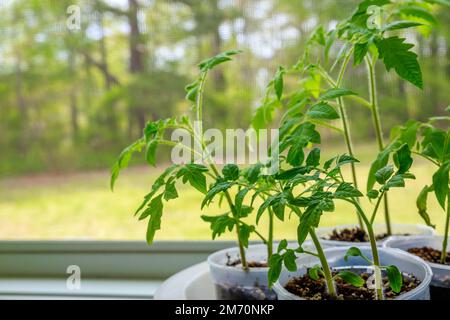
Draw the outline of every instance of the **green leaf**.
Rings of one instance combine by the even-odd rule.
[[[282,270],[283,257],[280,254],[274,253],[269,260],[268,283],[269,282],[270,287],[278,280]]]
[[[283,260],[284,264],[289,271],[293,272],[297,271],[296,257],[295,253],[292,249],[288,249],[283,256]]]
[[[392,265],[387,267],[386,268],[387,272],[387,276],[390,284],[391,289],[396,293],[400,293],[403,283],[403,279],[402,275],[400,271],[396,266]]]
[[[437,20],[432,13],[428,10],[422,7],[408,4],[404,6],[399,9],[399,13],[400,13],[407,17],[411,17],[418,18],[427,22],[431,24],[431,25],[435,25],[439,22]]]
[[[282,220],[283,222],[284,218],[285,207],[288,202],[288,198],[292,196],[291,195],[289,191],[284,191],[282,192],[277,194],[269,197],[263,202],[259,209],[257,213],[256,219],[256,223],[258,224],[262,214],[267,208],[272,207],[273,210],[278,219]]]
[[[360,64],[364,59],[364,58],[367,54],[369,48],[369,44],[367,43],[356,43],[354,49],[354,65],[356,66]]]
[[[235,199],[235,207],[237,212],[240,213],[240,212],[242,208],[243,201],[245,197],[250,190],[249,188],[243,188],[236,194]]]
[[[348,257],[352,256],[355,257],[360,257],[367,261],[367,262],[372,263],[369,258],[364,255],[359,248],[355,247],[352,247],[348,249],[344,257],[344,261],[348,262]]]
[[[113,167],[112,166],[111,173],[110,186],[111,190],[114,190],[115,182],[116,182],[121,170],[127,167],[129,167],[128,166],[133,154],[136,152],[140,152],[145,145],[145,141],[143,139],[139,139],[129,146],[122,151]]]
[[[393,140],[396,138],[402,143],[407,143],[410,149],[413,149],[416,143],[417,139],[417,133],[421,125],[421,123],[415,120],[410,120],[404,125],[406,126],[399,127],[392,129],[391,135]]]
[[[432,180],[433,178],[433,185],[436,198],[441,207],[446,210],[445,204],[446,202],[446,198],[449,197],[449,179],[450,161],[445,162],[433,175]]]
[[[369,172],[367,184],[367,189],[366,187],[367,192],[373,189],[374,185],[375,185],[376,179],[375,175],[377,171],[381,169],[387,165],[389,160],[390,148],[386,148],[386,149],[379,153],[376,159],[371,165],[370,171]]]
[[[426,2],[434,4],[438,4],[450,8],[450,1],[448,0],[423,0]]]
[[[282,239],[284,240],[281,240],[277,248],[277,253],[279,253],[283,250],[287,249],[288,245],[288,243],[286,239]]]
[[[212,239],[214,240],[216,237],[221,235],[227,231],[225,230],[232,231],[233,228],[236,222],[236,220],[228,215],[229,214],[222,214],[224,215],[214,216],[208,216],[202,215],[201,217],[205,222],[209,222],[210,224],[210,228],[212,231]]]
[[[394,173],[394,169],[392,165],[388,165],[378,170],[375,174],[376,181],[381,185],[384,185]]]
[[[307,159],[306,160],[306,165],[309,166],[315,167],[319,165],[320,163],[320,149],[316,147],[317,148],[313,148],[308,155]]]
[[[375,43],[379,52],[379,58],[384,60],[383,61],[388,72],[393,68],[394,68],[398,75],[404,79],[410,82],[419,88],[423,89],[423,82],[421,69],[417,59],[417,54],[409,50],[415,45],[404,43],[406,39],[397,37],[394,37],[378,39]]]
[[[352,156],[345,154],[338,157],[336,163],[337,161],[337,166],[340,167],[346,164],[352,163],[356,163],[360,162],[360,161]]]
[[[225,179],[228,180],[234,181],[238,179],[239,177],[239,172],[240,174],[239,168],[237,165],[233,164],[228,164],[224,166],[222,170],[222,173]]]
[[[199,64],[199,67],[202,72],[213,69],[216,66],[222,63],[229,61],[232,61],[231,56],[236,55],[242,52],[241,50],[229,50],[207,59],[203,61]]]
[[[405,29],[413,27],[421,26],[424,24],[420,23],[411,21],[395,21],[395,22],[385,25],[382,30],[385,31],[390,31],[394,30]]]
[[[427,156],[440,162],[445,162],[450,155],[450,148],[447,148],[446,156],[443,153],[445,144],[446,144],[446,140],[450,139],[450,135],[446,132],[440,129],[433,127],[427,127],[423,132],[423,139],[421,143],[422,149],[421,153]],[[448,145],[450,142],[449,140],[447,143]]]
[[[329,167],[330,168],[334,161],[336,161],[336,159],[338,158],[334,157],[330,159],[325,162],[323,167],[324,169],[324,170],[328,171]]]
[[[298,175],[302,175],[308,172],[310,170],[306,167],[297,167],[290,169],[277,174],[275,177],[276,180],[289,180],[297,176]]]
[[[384,185],[382,189],[384,190],[388,190],[391,188],[405,187],[405,182],[402,174],[398,174],[396,175],[395,175]]]
[[[157,165],[156,164],[156,152],[158,144],[159,143],[155,140],[152,140],[147,143],[146,155],[146,159],[149,164],[153,166]]]
[[[319,273],[323,273],[322,269],[320,265],[316,265],[308,269],[308,274],[311,279],[316,280],[316,281],[320,279]]]
[[[251,184],[255,183],[258,179],[261,171],[262,165],[261,163],[257,163],[257,164],[251,166],[247,168],[244,174],[249,183]]]
[[[303,214],[300,219],[300,222],[297,229],[297,238],[299,246],[302,246],[303,243],[306,239],[308,235],[309,231],[311,227],[316,227],[319,225],[321,214],[322,216],[322,210],[318,209],[316,208],[318,207],[308,207]]]
[[[203,165],[195,164],[187,164],[179,170],[177,174],[177,178],[182,178],[182,182],[185,183],[189,182],[191,186],[203,193],[206,193],[207,189],[206,184],[206,177],[204,173],[208,171],[208,168]]]
[[[190,84],[185,87],[185,91],[187,92],[186,97],[186,99],[190,101],[195,103],[197,98],[197,95],[199,87],[199,83],[200,82],[196,81]]]
[[[278,100],[281,100],[283,92],[283,87],[284,85],[283,80],[283,76],[285,71],[283,67],[280,66],[277,71],[276,75],[274,79],[274,89]]]
[[[154,195],[158,192],[160,188],[166,185],[166,177],[170,175],[174,170],[178,168],[178,167],[179,166],[174,164],[167,168],[155,181],[152,186],[152,190],[145,196],[143,201],[136,211],[135,211],[134,215],[136,215],[150,202]]]
[[[339,185],[334,194],[334,197],[340,199],[346,199],[356,197],[362,197],[363,195],[360,191],[355,188],[351,183],[344,182]]]
[[[333,88],[331,89],[330,89],[324,93],[318,98],[321,100],[331,100],[344,96],[352,95],[356,95],[358,94],[350,90],[343,88]]]
[[[178,198],[178,193],[175,186],[175,182],[170,182],[165,185],[164,198],[167,201]]]
[[[346,282],[356,287],[362,287],[365,283],[364,279],[356,273],[348,271],[341,271],[335,276],[339,277]]]
[[[227,190],[234,185],[234,182],[230,182],[224,181],[226,182],[219,182],[214,185],[207,193],[201,205],[201,209],[205,208],[204,207],[204,206],[209,205],[216,195],[222,192]]]
[[[411,152],[409,148],[408,144],[404,143],[399,149],[394,152],[393,159],[395,164],[398,169],[398,173],[402,174],[407,172],[411,167],[413,162],[413,158],[411,156]]]
[[[309,118],[314,119],[325,119],[330,120],[339,119],[339,115],[338,114],[332,106],[325,102],[320,102],[315,105],[314,105],[308,110],[306,114]]]
[[[152,244],[156,231],[160,229],[162,213],[163,209],[162,198],[163,194],[161,194],[154,198],[150,203],[148,207],[142,214],[139,219],[142,220],[149,216],[149,218],[146,235],[146,239],[148,244]]]
[[[238,236],[241,241],[241,242],[245,248],[248,248],[249,242],[249,238],[251,233],[255,231],[255,227],[253,226],[249,226],[245,224],[241,224],[239,227],[239,232]]]
[[[369,198],[370,199],[377,199],[379,195],[379,191],[374,189],[370,190],[367,194],[367,195]]]
[[[425,186],[420,193],[416,201],[416,205],[418,209],[419,214],[427,225],[432,227],[435,228],[435,226],[431,223],[431,219],[427,211],[427,203],[428,193],[432,191],[430,187],[426,186]]]

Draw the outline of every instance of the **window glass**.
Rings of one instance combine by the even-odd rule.
[[[0,239],[87,239],[118,240],[145,239],[146,222],[133,217],[133,213],[151,187],[153,180],[170,161],[169,150],[160,150],[156,168],[147,165],[143,155],[134,157],[130,169],[122,173],[113,192],[109,188],[109,171],[122,149],[140,136],[147,121],[187,113],[192,106],[185,98],[184,87],[197,77],[196,64],[205,58],[229,49],[242,49],[243,53],[232,62],[212,72],[208,81],[204,112],[205,127],[223,129],[249,128],[254,110],[261,103],[266,86],[280,65],[293,65],[303,53],[308,36],[321,24],[326,31],[351,13],[358,1],[312,0],[297,1],[273,0],[222,0],[200,1],[152,0],[57,1],[53,0],[0,0],[0,195]],[[381,68],[378,80],[385,137],[393,126],[410,118],[424,119],[441,113],[450,100],[450,33],[448,29],[437,27],[428,34],[410,33],[404,35],[416,45],[426,84],[424,91],[418,90]],[[155,240],[210,240],[209,225],[201,221],[200,214],[223,214],[217,203],[201,212],[202,195],[191,188],[179,186],[180,198],[169,203],[165,209],[161,230]],[[357,157],[361,160],[361,185],[365,185],[365,178],[376,151],[369,110],[356,105],[349,105]],[[413,200],[430,177],[433,168],[420,161],[415,173],[418,179],[409,188],[391,192],[394,221],[420,222]],[[350,69],[346,86],[367,97],[365,67]],[[346,151],[342,138],[331,130],[324,130],[321,134],[326,155]],[[324,215],[324,225],[354,223],[354,211],[342,204],[334,214]],[[292,222],[278,223],[276,235],[295,239],[297,220],[292,216]],[[432,202],[430,212],[437,222],[443,220],[436,203]],[[339,53],[338,43],[329,54],[335,58]],[[444,9],[438,18],[450,20]]]

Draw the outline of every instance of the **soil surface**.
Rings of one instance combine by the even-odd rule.
[[[422,247],[420,248],[412,248],[408,249],[408,252],[417,256],[425,260],[426,261],[433,263],[441,264],[441,260],[440,262],[442,251],[433,249],[434,248],[426,247]],[[448,252],[446,256],[445,266],[446,265],[450,265],[450,252]]]
[[[268,266],[267,262],[249,261],[247,263],[249,268],[267,268]],[[242,266],[241,261],[240,259],[231,260],[230,254],[229,256],[227,253],[227,259],[226,266],[240,267]]]
[[[367,232],[358,227],[352,228],[353,229],[348,228],[337,230],[338,229],[333,230],[331,236],[330,234],[327,240],[341,241],[352,242],[368,242],[369,238]],[[386,233],[376,235],[376,240],[382,240],[388,237],[388,233]],[[396,234],[399,235],[405,236],[409,234]]]
[[[326,286],[324,278],[322,277],[318,280],[314,280],[307,275],[291,279],[284,287],[291,293],[303,298],[310,300],[336,300],[326,292]],[[335,282],[338,295],[337,300],[375,300],[375,290],[367,288],[367,284],[359,288],[345,282],[341,279],[337,278]],[[392,299],[401,294],[410,291],[418,286],[422,282],[412,275],[404,274],[403,277],[403,284],[401,292],[397,294],[391,290],[386,276],[383,277],[383,289],[386,299]],[[371,275],[366,273],[361,273],[360,276],[366,281]],[[333,272],[334,276],[337,272]]]
[[[276,293],[271,289],[266,286],[261,286],[257,284],[253,286],[230,286],[223,284],[215,284],[216,291],[216,295],[219,300],[276,300],[277,298]]]

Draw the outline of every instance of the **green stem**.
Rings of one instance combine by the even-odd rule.
[[[349,123],[348,124],[348,119],[344,103],[341,96],[338,100],[339,109],[342,123],[344,131],[344,137],[348,152],[350,156],[354,157],[354,152]],[[352,55],[353,48],[347,55],[342,64],[336,84],[336,88],[339,88],[341,84],[347,68],[349,62]],[[352,161],[350,165],[351,169],[352,178],[355,188],[358,189],[358,184],[355,163]],[[359,215],[357,215],[359,224],[362,230],[363,228],[363,223]]]
[[[372,226],[375,220],[378,209],[382,199],[385,195],[385,194],[384,190],[381,195],[379,197],[374,208],[370,221],[371,225],[372,223]]]
[[[442,248],[440,263],[444,264],[446,263],[447,249],[448,238],[449,234],[450,216],[450,194],[449,192],[447,199],[447,210],[445,226],[444,237]]]
[[[267,255],[267,261],[269,261],[273,253],[273,233],[274,225],[273,227],[274,221],[274,214],[271,208],[269,208],[269,228],[268,232],[267,249],[268,254]]]
[[[337,297],[337,295],[335,287],[334,282],[329,265],[319,240],[313,228],[310,228],[309,233],[317,251],[317,257],[319,258],[323,271],[325,279],[327,285],[328,293],[333,297]]]
[[[368,56],[365,60],[368,72],[368,74],[370,93],[371,110],[375,131],[378,147],[380,152],[384,150],[384,145],[382,128],[380,118],[379,111],[379,107],[377,97],[376,77],[375,70],[375,66]],[[384,197],[384,206],[386,227],[388,236],[392,234],[392,230],[390,218],[388,198],[386,194]]]
[[[373,263],[376,268],[375,273],[381,268],[379,257],[376,240],[372,225],[368,219],[362,208],[358,202],[354,200],[344,200],[352,203],[356,207],[357,211],[364,222],[368,233],[372,254],[373,259]],[[377,288],[376,290],[378,299],[383,301],[384,297],[381,283],[380,285],[376,284]]]
[[[196,106],[196,120],[199,127],[194,129],[194,139],[197,138],[203,152],[206,148],[203,141],[203,94],[205,82],[206,80],[207,72],[203,72],[200,77],[199,88],[197,93]],[[239,218],[230,195],[228,191],[225,191],[224,193],[234,218],[235,218],[236,231],[239,250],[240,252],[241,262],[243,270],[248,271],[248,264],[246,259],[245,248],[240,237],[240,229]],[[210,157],[211,161],[210,166],[217,178],[221,176],[212,158]],[[198,132],[195,132],[197,128]],[[203,161],[203,155],[202,158]]]

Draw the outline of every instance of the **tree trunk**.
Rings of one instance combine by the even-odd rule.
[[[28,132],[26,128],[28,124],[28,111],[26,102],[23,90],[23,77],[21,67],[21,59],[20,54],[17,54],[16,66],[15,70],[16,80],[16,101],[17,105],[20,115],[19,114],[20,120],[20,138],[18,142],[18,150],[21,155],[25,155],[27,151],[27,136],[26,132]]]
[[[138,18],[139,6],[137,0],[128,0],[129,8],[128,18],[130,30],[129,40],[130,62],[129,68],[131,73],[139,73],[144,71],[144,56],[145,46],[142,42],[141,36],[139,28],[139,22]]]
[[[76,80],[73,76],[75,73],[75,56],[73,50],[69,49],[70,51],[68,57],[69,70],[72,77],[72,82],[69,95],[70,120],[71,126],[71,131],[72,139],[73,143],[77,143],[79,135],[78,112],[77,100],[76,91]]]

